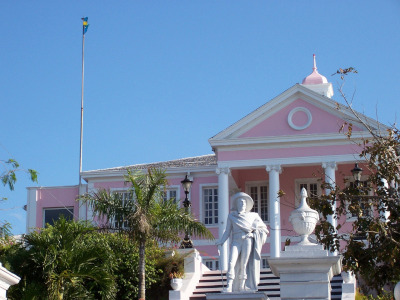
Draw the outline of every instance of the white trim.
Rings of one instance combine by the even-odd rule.
[[[82,221],[86,221],[87,219],[87,211],[88,203],[83,203],[78,197],[78,219]],[[79,194],[79,197],[87,192],[87,184],[83,184],[79,186],[78,190]]]
[[[288,123],[291,128],[297,130],[303,130],[310,126],[312,122],[312,115],[310,111],[307,108],[303,107],[297,107],[293,109],[292,109],[288,115]],[[304,112],[307,116],[308,119],[305,125],[301,126],[298,126],[293,123],[293,117],[296,112]]]
[[[322,156],[294,157],[282,158],[261,159],[249,160],[220,161],[218,163],[218,167],[240,168],[257,167],[269,165],[281,165],[282,167],[287,166],[301,166],[313,164],[319,164],[319,165],[323,162],[329,162],[334,161],[339,164],[345,164],[350,163],[359,162],[360,160],[359,154],[355,153],[353,154]]]
[[[252,149],[257,146],[269,149],[287,147],[293,147],[293,144],[298,145],[302,147],[313,146],[338,145],[347,145],[352,143],[343,133],[321,133],[319,134],[307,134],[289,135],[275,136],[259,137],[237,138],[232,138],[224,140],[220,140],[213,142],[212,147],[219,147],[224,146],[223,150],[229,149],[236,150],[241,148],[246,149]],[[352,141],[371,137],[370,132],[360,131],[352,131]]]
[[[217,188],[218,190],[218,183],[206,183],[202,184],[199,184],[199,220],[208,228],[217,228],[219,224],[219,222],[212,224],[204,224],[204,210],[203,193],[203,189],[206,188]],[[220,217],[218,214],[218,219],[220,222]],[[219,206],[218,209],[219,211]]]
[[[78,185],[67,185],[63,186],[47,186],[31,187],[26,187],[27,190],[34,190],[49,189],[53,189],[70,188],[77,188],[80,186]]]
[[[36,227],[36,223],[37,221],[36,217],[37,207],[37,199],[38,201],[37,189],[28,189],[27,204],[27,212],[26,219],[27,217],[26,226],[26,233],[28,233],[33,232]]]

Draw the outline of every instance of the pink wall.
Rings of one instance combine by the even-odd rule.
[[[77,220],[78,219],[79,207],[78,202],[75,200],[79,194],[78,186],[73,186],[69,187],[47,188],[39,188],[37,191],[37,196],[36,223],[36,227],[43,227],[43,208],[52,208],[73,207],[74,211],[74,219]]]
[[[194,216],[198,219],[200,219],[200,214],[201,206],[200,208],[201,185],[214,184],[218,183],[218,176],[196,177],[196,173],[193,173],[194,179],[193,177],[193,182],[189,196],[192,205],[191,209]],[[122,181],[118,182],[112,181],[114,182],[106,182],[94,183],[94,188],[128,188],[130,185],[125,185]],[[184,178],[172,178],[168,180],[169,186],[179,186],[180,192],[180,199],[178,199],[181,204],[185,197],[185,194],[182,187],[181,182]],[[216,235],[219,230],[215,230]]]
[[[279,136],[305,134],[336,133],[345,121],[331,114],[326,111],[307,102],[299,98],[298,99],[268,118],[240,136],[241,138],[254,137]],[[297,107],[305,107],[312,113],[312,122],[308,128],[299,131],[294,129],[289,126],[287,118],[290,111]],[[293,119],[292,119],[295,125],[305,125],[308,119],[304,112],[298,112],[294,114]],[[352,131],[360,131],[361,129],[355,126]]]

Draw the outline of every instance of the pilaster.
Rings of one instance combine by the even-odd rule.
[[[218,204],[219,212],[218,221],[219,219],[218,226],[218,230],[219,238],[221,238],[226,228],[226,222],[228,217],[229,211],[229,180],[228,176],[231,170],[227,167],[224,168],[217,168],[216,172],[218,176]],[[220,257],[220,270],[227,270],[228,266],[228,259],[229,255],[228,251],[228,246],[229,240],[219,247]]]
[[[36,221],[37,209],[37,205],[38,189],[36,188],[28,188],[27,205],[27,212],[26,229],[26,233],[29,233],[33,231],[37,226]]]
[[[85,221],[88,220],[87,215],[87,211],[88,207],[87,203],[82,203],[80,200],[79,202],[79,209],[78,216],[79,220]],[[79,196],[80,196],[84,195],[87,191],[87,185],[85,184],[80,184],[78,190],[79,188]]]

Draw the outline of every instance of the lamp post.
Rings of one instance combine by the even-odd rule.
[[[363,171],[362,169],[358,167],[358,163],[356,163],[354,168],[351,171],[353,175],[355,182],[356,186],[358,187],[361,180],[362,171]]]
[[[191,203],[188,198],[188,197],[192,183],[194,182],[188,178],[188,175],[186,175],[184,180],[181,181],[182,186],[185,194],[185,200],[183,201],[183,205],[185,209],[186,212],[189,212],[189,209],[191,205]],[[193,244],[191,240],[187,230],[185,230],[185,236],[180,246],[181,249],[193,248]]]
[[[360,185],[362,173],[362,168],[359,167],[357,162],[356,164],[355,162],[355,166],[351,171],[355,182],[355,186],[357,189],[357,193],[360,193]],[[363,233],[361,225],[358,228],[358,232],[356,232],[356,239],[362,240],[365,238],[365,234]],[[360,201],[361,214],[362,216],[364,212],[363,201],[361,198],[358,198],[359,203]]]

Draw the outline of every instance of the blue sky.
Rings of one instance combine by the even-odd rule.
[[[1,116],[0,149],[1,159],[16,158],[25,169],[34,167],[39,173],[39,186],[73,185],[78,183],[80,118],[82,17],[87,16],[90,24],[85,41],[85,96],[83,170],[88,170],[175,159],[212,153],[208,139],[293,85],[299,82],[312,71],[312,54],[316,53],[318,70],[332,82],[336,92],[338,78],[329,76],[341,67],[355,67],[360,73],[347,80],[346,89],[349,95],[355,94],[353,104],[356,109],[387,124],[395,122],[399,113],[400,75],[400,2],[395,0],[377,1],[165,1],[36,1],[0,1],[0,86]],[[26,214],[22,207],[26,202],[26,186],[35,186],[21,172],[14,193],[1,188],[1,193],[10,199],[0,204],[0,220],[11,221],[14,234],[24,233]],[[342,103],[337,91],[333,98]]]

